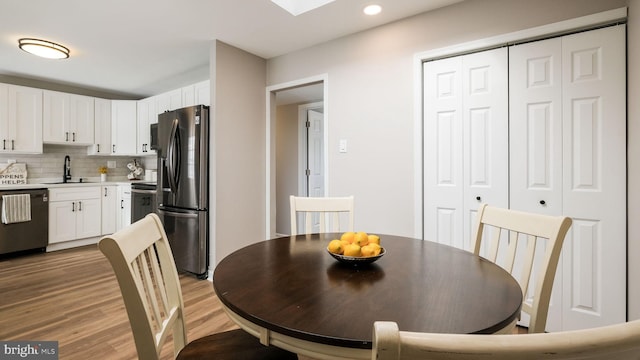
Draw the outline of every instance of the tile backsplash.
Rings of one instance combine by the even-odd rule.
[[[36,183],[44,181],[53,181],[62,179],[64,161],[65,155],[69,155],[71,160],[71,168],[72,180],[75,181],[81,178],[89,180],[96,180],[100,177],[98,170],[102,166],[107,166],[107,161],[116,161],[116,167],[108,169],[108,181],[126,181],[129,171],[126,166],[127,164],[135,159],[141,164],[144,169],[156,169],[157,165],[155,156],[136,157],[134,156],[87,156],[87,147],[76,147],[60,145],[45,145],[43,149],[43,154],[32,155],[18,154],[0,154],[0,164],[5,164],[10,160],[14,160],[18,163],[27,163],[28,183]]]

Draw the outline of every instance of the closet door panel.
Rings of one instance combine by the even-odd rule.
[[[462,221],[463,217],[462,200],[463,181],[462,168],[462,99],[461,78],[462,58],[451,58],[424,63],[424,201],[425,205],[424,218],[425,239],[462,248]]]
[[[554,215],[562,215],[562,73],[561,66],[562,54],[560,37],[547,40],[512,46],[509,51],[510,131],[510,207],[519,210]]]
[[[463,92],[463,160],[464,192],[463,248],[470,251],[472,234],[475,224],[478,205],[484,203],[500,207],[508,207],[508,81],[507,73],[508,69],[507,48],[500,48],[463,56],[462,82]]]
[[[564,124],[563,153],[565,165],[563,197],[564,213],[575,220],[563,249],[564,290],[565,308],[563,321],[565,330],[601,326],[625,321],[626,315],[626,125],[625,25],[620,25],[563,37],[563,114]]]

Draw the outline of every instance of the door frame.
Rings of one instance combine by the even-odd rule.
[[[414,204],[414,236],[424,239],[424,199],[423,176],[424,166],[423,151],[424,147],[423,126],[424,95],[423,90],[423,63],[429,61],[476,52],[527,41],[565,34],[587,28],[591,28],[600,25],[610,24],[620,21],[627,21],[627,8],[623,7],[594,14],[518,31],[463,43],[418,53],[414,55],[413,64],[414,72],[414,185],[415,189]]]
[[[329,192],[329,187],[328,183],[329,175],[328,139],[329,109],[328,90],[329,86],[327,73],[290,81],[272,85],[266,87],[266,115],[265,132],[266,136],[265,143],[265,185],[266,189],[265,196],[265,234],[266,238],[271,238],[275,236],[276,222],[276,178],[276,154],[275,147],[276,143],[275,139],[276,133],[276,93],[283,90],[321,83],[323,84],[324,132],[324,151],[325,197]]]

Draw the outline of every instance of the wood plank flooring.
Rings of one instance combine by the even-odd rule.
[[[136,359],[137,355],[129,323],[116,279],[108,262],[94,245],[75,249],[35,254],[0,260],[0,340],[29,340],[58,341],[60,358],[65,360],[108,359],[123,360]],[[193,276],[181,275],[181,282],[184,299],[188,333],[188,339],[192,340],[210,334],[236,328],[223,311],[209,281],[198,280]],[[168,342],[163,349],[163,359],[173,359],[172,343]]]

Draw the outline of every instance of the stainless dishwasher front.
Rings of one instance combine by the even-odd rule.
[[[31,221],[6,224],[0,221],[0,254],[6,254],[26,250],[39,249],[44,250],[48,244],[48,189],[30,189],[28,190],[8,190],[0,191],[0,212],[3,206],[3,196],[7,195],[30,194]]]

